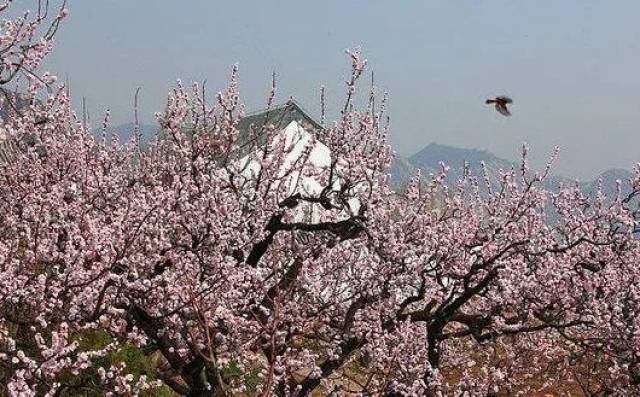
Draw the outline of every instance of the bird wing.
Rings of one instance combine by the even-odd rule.
[[[496,99],[499,101],[509,104],[511,104],[513,102],[511,98],[506,96],[498,96]]]
[[[505,116],[510,116],[511,114],[507,107],[503,104],[498,102],[495,105],[496,110],[501,114]]]

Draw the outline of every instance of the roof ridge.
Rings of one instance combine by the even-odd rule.
[[[266,113],[280,110],[285,109],[290,106],[296,108],[304,116],[313,122],[317,127],[321,127],[320,123],[316,121],[316,119],[310,115],[310,112],[306,109],[295,99],[291,98],[285,102],[271,107],[268,107],[246,113],[243,118],[255,116]]]

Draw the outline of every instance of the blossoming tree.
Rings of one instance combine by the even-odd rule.
[[[312,165],[310,145],[291,159],[295,146],[269,124],[259,125],[243,137],[237,126],[243,115],[235,67],[228,87],[209,104],[201,87],[177,85],[158,118],[164,134],[142,151],[138,137],[125,143],[107,135],[108,115],[101,139],[94,136],[73,112],[63,86],[44,94],[43,86],[55,84],[52,76],[36,74],[38,63],[49,52],[51,35],[25,53],[30,98],[40,103],[11,111],[0,132],[17,147],[9,161],[0,164],[0,394],[13,396],[153,393],[160,387],[185,396],[257,395],[262,396],[357,395],[497,396],[548,390],[587,395],[634,395],[640,392],[640,341],[636,196],[640,189],[640,172],[636,172],[630,195],[586,197],[571,185],[554,194],[542,186],[550,165],[538,174],[527,167],[525,147],[521,169],[504,170],[498,191],[490,183],[465,176],[454,186],[445,186],[446,169],[425,179],[417,175],[403,195],[390,190],[387,170],[392,159],[383,99],[375,105],[373,89],[363,110],[355,107],[356,85],[367,64],[357,51],[348,52],[352,65],[344,107],[337,121],[313,133],[331,155],[325,166]],[[14,54],[35,36],[21,34],[18,26],[25,23],[33,33],[45,19],[5,21],[1,37],[3,77],[15,63]],[[149,361],[143,374],[112,358],[127,348],[139,349]],[[310,191],[303,184],[311,177],[322,188]],[[61,11],[54,21],[55,27],[67,12]],[[275,86],[267,102],[273,106]],[[478,185],[487,183],[488,195]]]

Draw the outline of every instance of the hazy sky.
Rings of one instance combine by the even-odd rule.
[[[153,121],[153,113],[161,109],[167,93],[178,77],[186,81],[206,79],[211,95],[224,87],[231,64],[240,62],[241,92],[249,111],[261,108],[265,102],[272,70],[278,73],[280,102],[292,95],[316,116],[319,112],[319,85],[327,85],[330,110],[343,102],[343,85],[349,65],[343,49],[360,44],[374,71],[378,88],[389,91],[392,139],[399,153],[409,156],[431,142],[489,150],[502,157],[516,160],[521,142],[530,143],[533,165],[539,165],[556,144],[563,150],[555,172],[585,179],[608,167],[631,167],[640,157],[640,3],[636,0],[611,2],[578,0],[562,1],[304,1],[104,0],[69,0],[70,17],[58,36],[58,43],[48,67],[62,77],[68,74],[76,104],[86,95],[94,121],[109,107],[116,123],[131,121],[134,87],[142,85],[141,106],[144,121]],[[506,119],[484,104],[485,97],[504,93],[514,97],[513,116]]]

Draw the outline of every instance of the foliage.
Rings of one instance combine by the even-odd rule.
[[[541,390],[562,380],[578,387],[587,395],[637,395],[640,391],[640,338],[638,274],[638,210],[635,198],[640,190],[640,169],[636,171],[630,195],[587,197],[571,186],[553,194],[542,183],[552,165],[537,173],[528,169],[525,147],[521,169],[504,170],[498,191],[487,182],[466,175],[454,186],[445,186],[446,167],[423,186],[418,174],[402,196],[391,191],[387,171],[392,158],[383,100],[377,102],[372,88],[363,110],[354,105],[357,83],[366,66],[358,51],[348,51],[352,65],[343,112],[337,121],[310,136],[292,124],[282,133],[269,125],[257,126],[242,139],[237,127],[244,114],[237,89],[237,68],[233,69],[229,86],[209,105],[200,87],[185,88],[179,81],[159,118],[165,137],[141,151],[138,139],[122,144],[117,137],[97,139],[73,113],[63,86],[44,94],[42,78],[29,81],[32,105],[38,93],[41,105],[11,113],[0,129],[4,138],[16,143],[17,150],[11,161],[0,166],[0,394],[23,396],[108,391],[122,396],[169,392],[192,396],[240,394],[302,396],[334,392],[340,395],[513,395]],[[4,44],[20,46],[24,40],[5,26]],[[50,44],[34,47],[33,59],[41,59],[49,51]],[[488,194],[480,194],[481,184],[486,182]],[[267,103],[274,103],[275,85]]]

